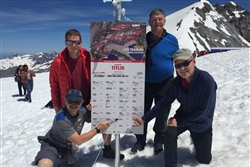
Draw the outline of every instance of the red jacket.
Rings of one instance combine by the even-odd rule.
[[[66,56],[68,56],[68,50],[66,47],[62,52],[58,54],[58,56],[52,63],[50,69],[50,73],[49,78],[51,90],[52,104],[53,102],[54,107],[61,107],[61,108],[65,107],[65,97],[68,91],[72,88],[71,85],[71,74],[68,66],[66,62]],[[82,48],[80,50],[80,55],[82,58],[82,65],[83,65],[82,69],[86,79],[86,83],[80,83],[83,84],[83,90],[81,90],[83,97],[84,101],[84,105],[88,104],[90,101],[90,55],[89,53],[86,49]]]

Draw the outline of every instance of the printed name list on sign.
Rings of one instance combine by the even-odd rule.
[[[133,122],[132,115],[143,116],[144,110],[144,93],[145,71],[145,58],[146,36],[146,23],[142,22],[91,22],[90,28],[91,34],[91,42],[90,40],[91,48],[90,52],[91,54],[91,83],[92,115],[92,128],[96,127],[99,122],[107,120],[113,121],[112,123],[105,133],[108,134],[122,134],[126,133],[141,134],[143,133],[143,127],[137,127],[133,126]]]

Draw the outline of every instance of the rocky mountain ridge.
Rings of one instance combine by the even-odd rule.
[[[250,47],[250,12],[244,9],[237,4],[231,1],[223,5],[211,5],[209,1],[205,0],[201,0],[193,4],[166,17],[167,18],[167,22],[171,22],[172,27],[167,27],[165,28],[172,33],[177,36],[181,48],[182,47],[186,47],[192,50],[200,51],[205,50],[209,51],[213,47]],[[56,58],[58,53],[56,52],[49,53],[39,52],[39,53],[23,55],[21,56],[17,54],[7,58],[0,60],[0,78],[5,77],[9,77],[13,76],[16,69],[19,65],[27,64],[29,68],[33,70],[37,73],[44,72],[48,72],[52,61]],[[207,21],[211,24],[212,23],[215,27],[209,27]],[[182,15],[179,14],[182,10]],[[168,26],[171,24],[166,24]]]
[[[227,19],[227,21],[235,27],[241,36],[249,42],[250,42],[250,13],[249,11],[244,9],[236,3],[235,3],[231,1],[223,5],[215,4],[214,6],[217,12]]]
[[[207,0],[201,0],[194,3],[187,7],[175,12],[170,15],[166,16],[166,23],[164,27],[169,32],[176,36],[178,40],[180,47],[185,47],[195,51],[199,52],[203,50],[209,51],[213,48],[230,47],[250,47],[250,42],[243,38],[243,36],[248,36],[250,28],[250,24],[247,24],[247,16],[246,16],[249,12],[243,9],[238,5],[231,1],[224,5],[213,5]],[[232,10],[233,5],[236,10]],[[233,19],[236,22],[232,22]]]
[[[0,78],[14,76],[14,74],[18,66],[21,65],[27,64],[29,67],[31,69],[37,73],[48,72],[50,68],[51,62],[56,58],[58,54],[57,52],[47,53],[41,52],[37,52],[39,53],[32,54],[28,54],[20,56],[21,55],[15,54],[10,57],[5,58],[0,60],[0,68],[1,72],[0,74]]]

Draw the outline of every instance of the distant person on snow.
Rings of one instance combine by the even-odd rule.
[[[147,113],[141,118],[137,116],[134,116],[134,124],[138,126],[148,122],[155,117],[164,112],[166,107],[167,107],[176,100],[180,103],[180,106],[173,117],[168,120],[168,124],[164,138],[164,151],[165,167],[177,167],[177,140],[179,135],[187,130],[191,133],[191,137],[196,151],[196,158],[199,163],[209,164],[212,158],[211,150],[212,144],[212,125],[216,101],[216,95],[217,85],[212,76],[208,73],[199,69],[195,66],[196,62],[192,55],[191,51],[188,49],[179,49],[173,56],[176,70],[178,74],[162,99]]]
[[[21,78],[20,73],[21,75],[21,69],[22,71],[23,67],[22,65],[19,65],[15,72],[15,77],[16,77],[19,79],[16,81],[18,85],[19,95],[20,96],[26,95],[26,90],[22,82],[21,83]],[[22,87],[23,89],[24,94],[22,94]]]
[[[83,105],[90,111],[91,100],[90,102],[90,55],[88,51],[82,47],[82,39],[81,35],[79,31],[75,29],[71,29],[66,32],[65,37],[65,43],[66,47],[51,64],[49,80],[50,82],[52,101],[56,113],[65,107],[65,103],[64,98],[70,89],[76,89],[81,91],[84,100]],[[103,134],[104,144],[103,157],[109,159],[115,159],[115,153],[111,146],[111,134]],[[121,153],[120,157],[122,160],[125,156]]]
[[[97,134],[102,132],[102,131],[106,130],[110,123],[110,121],[105,122],[101,122],[96,128],[91,130],[87,133],[81,134],[81,132],[85,122],[91,122],[88,115],[92,114],[84,107],[82,105],[84,102],[82,94],[79,90],[71,89],[67,94],[65,100],[66,107],[62,109],[56,114],[51,128],[45,136],[38,136],[38,140],[41,144],[41,149],[35,158],[35,162],[38,167],[53,167],[53,165],[59,163],[60,167],[70,167],[68,166],[80,167],[81,165],[76,154],[77,146],[88,141]]]
[[[163,10],[157,8],[152,11],[149,16],[149,24],[151,28],[151,31],[147,33],[146,38],[147,42],[146,59],[145,84],[145,98],[144,115],[151,109],[153,102],[156,103],[162,98],[172,81],[174,72],[173,61],[172,55],[179,49],[178,42],[175,36],[167,32],[164,28],[166,22],[165,15]],[[153,129],[155,133],[154,140],[154,154],[156,155],[163,151],[163,141],[164,133],[167,122],[168,116],[171,107],[170,103],[169,106],[165,108],[165,112],[163,112],[158,116],[156,117]],[[136,134],[136,142],[130,151],[133,153],[144,150],[146,144],[146,140],[148,123],[144,123],[144,130],[143,134]]]
[[[37,76],[36,75],[34,72],[34,71],[28,69],[28,65],[23,65],[23,69],[21,71],[20,75],[22,84],[23,84],[27,92],[27,94],[25,98],[29,101],[27,102],[32,102],[31,95],[31,91],[32,93],[34,85],[33,81],[33,77]]]

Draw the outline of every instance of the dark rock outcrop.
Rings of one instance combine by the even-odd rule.
[[[228,22],[236,28],[238,33],[245,39],[249,42],[250,42],[250,12],[244,9],[236,3],[229,2],[224,5],[215,4],[214,6],[217,12],[223,16]]]

